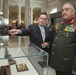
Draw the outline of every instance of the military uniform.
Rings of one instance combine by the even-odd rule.
[[[56,31],[55,26],[50,24],[50,25],[46,27],[52,32],[53,39],[54,38]]]
[[[76,18],[72,19],[71,18],[70,22],[69,22],[66,24],[62,24],[56,33],[55,38],[54,36],[54,40],[52,46],[51,52],[50,65],[51,67],[58,71],[65,72],[71,72],[72,70],[76,70]]]

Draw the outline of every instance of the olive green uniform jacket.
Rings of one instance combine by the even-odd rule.
[[[60,71],[67,72],[74,70],[76,70],[76,19],[74,19],[74,21],[71,25],[70,23],[66,24],[67,25],[62,24],[56,33],[55,37],[54,38],[53,45],[52,43],[51,55],[50,62],[50,66],[56,70]]]

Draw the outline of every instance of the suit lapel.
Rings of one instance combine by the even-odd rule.
[[[45,41],[48,35],[47,29],[44,25],[45,31]]]
[[[41,31],[38,25],[36,25],[37,32],[38,36],[40,39],[40,41],[44,41],[42,39]]]

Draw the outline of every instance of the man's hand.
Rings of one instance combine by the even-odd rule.
[[[13,35],[20,34],[18,33],[22,30],[18,29],[11,29],[13,30],[9,30],[9,34]]]
[[[76,75],[76,71],[72,71],[72,75]]]
[[[45,42],[41,44],[42,48],[48,47],[49,44],[46,42]]]

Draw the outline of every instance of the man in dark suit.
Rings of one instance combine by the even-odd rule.
[[[52,34],[48,29],[46,26],[44,26],[47,20],[48,16],[44,11],[43,13],[41,13],[38,19],[38,23],[37,24],[33,24],[28,27],[27,29],[21,29],[23,30],[17,29],[8,30],[10,31],[8,32],[12,35],[19,34],[17,35],[23,36],[28,35],[30,38],[30,42],[31,42],[45,51],[50,54],[51,50],[50,52],[51,48],[50,50],[52,42]]]
[[[50,59],[51,63],[50,61],[50,66],[56,70],[56,75],[76,75],[76,19],[75,12],[75,8],[73,4],[74,3],[67,2],[63,4],[62,9],[62,16],[64,20],[64,22],[62,23],[57,31],[55,36],[53,42],[51,50],[51,61]]]

